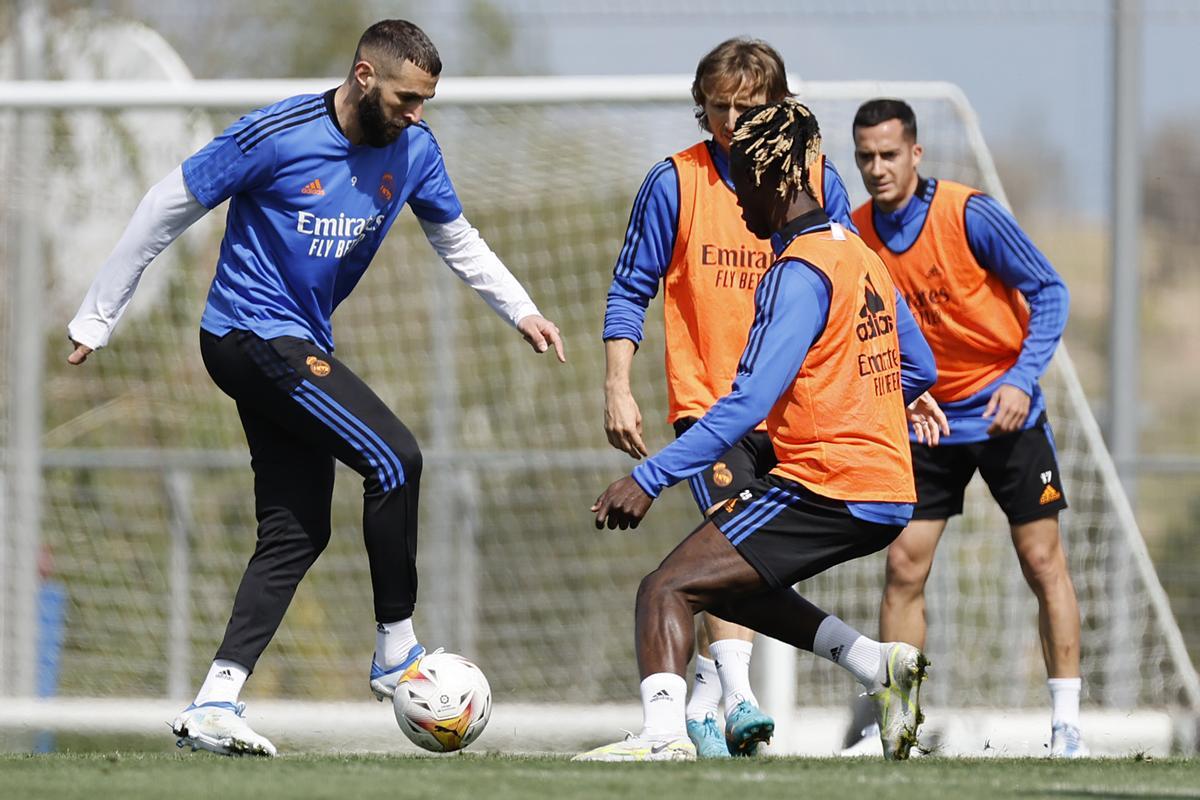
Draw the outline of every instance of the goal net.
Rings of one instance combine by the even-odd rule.
[[[609,80],[444,80],[426,112],[468,215],[566,337],[568,364],[537,356],[438,261],[409,214],[400,219],[359,288],[334,316],[338,351],[415,432],[424,450],[417,629],[424,643],[466,654],[488,673],[499,719],[512,708],[508,733],[550,727],[598,740],[638,722],[632,620],[636,583],[698,520],[686,486],[667,491],[637,533],[595,531],[587,508],[603,488],[633,465],[606,445],[602,431],[602,320],[606,292],[635,193],[653,163],[699,139],[684,77]],[[36,308],[7,303],[0,321],[10,340],[33,324],[43,348],[32,357],[11,347],[0,376],[6,469],[7,502],[1,554],[0,686],[25,726],[52,728],[99,716],[121,729],[137,729],[148,712],[155,725],[192,695],[219,641],[256,531],[248,456],[233,404],[210,383],[198,355],[197,328],[222,231],[223,207],[193,227],[154,264],[110,346],[78,370],[66,367],[65,324],[145,189],[244,111],[295,92],[329,89],[330,82],[178,83],[157,88],[66,84],[35,91],[0,82],[0,174],[4,174],[0,278],[6,288],[33,269],[41,296]],[[1044,383],[1071,509],[1062,515],[1063,535],[1083,613],[1084,710],[1150,713],[1161,721],[1200,702],[1196,676],[1067,356],[1061,351]],[[1030,709],[1040,713],[1029,740],[1048,735],[1047,698],[1033,600],[1017,566],[1004,519],[981,485],[971,485],[966,513],[951,524],[938,553],[928,595],[932,673],[924,696],[933,713]],[[251,704],[291,715],[286,737],[320,725],[335,701],[384,721],[389,715],[367,700],[366,673],[374,641],[369,578],[360,534],[361,490],[356,475],[339,470],[331,544],[304,582],[243,696]],[[820,119],[827,153],[839,168],[856,204],[865,198],[851,156],[850,123],[860,102],[878,95],[907,97],[921,119],[925,173],[1003,193],[971,111],[958,90],[947,84],[794,83]],[[844,710],[854,687],[843,671],[806,654],[781,660],[767,647],[764,707],[788,720],[793,705]],[[880,554],[838,567],[802,586],[811,600],[867,631],[875,630],[884,559]],[[668,442],[660,303],[655,302],[634,368],[634,385],[652,450]],[[13,419],[41,418],[41,433],[18,451]],[[30,380],[41,409],[18,408]],[[34,480],[13,473],[22,464],[35,464]]]

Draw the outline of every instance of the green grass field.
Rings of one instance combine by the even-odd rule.
[[[1038,760],[951,760],[932,757],[895,765],[873,760],[777,759],[689,764],[573,764],[564,758],[473,755],[428,758],[372,756],[289,756],[270,761],[221,758],[204,754],[69,754],[0,756],[0,797],[15,799],[158,800],[177,797],[238,798],[336,798],[350,800],[421,797],[501,800],[531,798],[688,798],[788,800],[871,800],[891,797],[920,798],[1200,798],[1200,760],[1133,758],[1082,762]]]

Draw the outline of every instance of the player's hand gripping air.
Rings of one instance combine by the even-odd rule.
[[[992,422],[987,430],[988,436],[1014,432],[1022,429],[1028,417],[1031,403],[1030,395],[1010,384],[1001,384],[993,394],[983,414],[983,418],[991,418]]]
[[[940,435],[950,435],[950,429],[946,415],[929,392],[925,392],[906,407],[906,416],[913,428],[918,443],[935,446],[939,443]]]
[[[597,528],[621,529],[636,528],[651,506],[655,498],[650,497],[631,476],[626,476],[611,484],[590,508],[596,513],[595,524]]]
[[[536,352],[541,353],[545,352],[552,346],[560,363],[565,363],[563,344],[558,327],[552,322],[538,315],[529,315],[521,319],[517,324],[517,329]]]

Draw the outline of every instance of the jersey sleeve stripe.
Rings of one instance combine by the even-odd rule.
[[[780,277],[782,270],[777,267],[767,272],[760,289],[763,301],[756,314],[746,349],[738,369],[739,374],[752,372],[755,361],[761,349],[764,332],[773,319],[776,300],[781,282]]]
[[[618,259],[615,275],[627,275],[632,272],[636,263],[637,252],[644,234],[645,218],[645,209],[660,176],[668,169],[674,168],[669,160],[658,163],[648,175],[636,199],[631,213],[626,240]]]
[[[245,145],[246,142],[255,137],[264,129],[280,122],[310,113],[319,108],[324,110],[324,103],[323,98],[317,98],[312,101],[304,103],[297,107],[267,115],[253,122],[236,134],[235,140],[243,150],[248,149]]]
[[[259,136],[248,143],[241,146],[243,152],[247,153],[264,140],[275,134],[284,130],[316,120],[324,117],[326,112],[322,108],[308,116],[296,120],[283,123],[273,128],[264,130]]]
[[[983,221],[990,223],[993,229],[1022,260],[1026,272],[1043,282],[1057,282],[1057,277],[1052,270],[1048,270],[1043,258],[1036,250],[1012,219],[1000,211],[994,200],[982,195],[976,195],[968,200],[968,207],[977,213]]]

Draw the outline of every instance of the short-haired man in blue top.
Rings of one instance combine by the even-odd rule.
[[[541,316],[527,294],[465,218],[431,130],[421,119],[425,102],[433,97],[442,65],[435,47],[416,24],[388,19],[372,25],[360,39],[351,72],[343,85],[324,94],[293,97],[246,115],[149,190],[68,328],[74,350],[67,360],[77,366],[109,339],[147,264],[190,225],[227,199],[231,201],[217,269],[201,321],[201,353],[215,384],[235,400],[251,452],[258,526],[258,542],[238,589],[225,635],[198,695],[171,725],[181,744],[228,754],[275,755],[274,745],[247,725],[238,698],[242,686],[276,631],[298,585],[329,540],[335,458],[364,478],[364,539],[368,553],[377,625],[369,688],[381,700],[392,695],[397,683],[425,654],[411,625],[417,586],[415,563],[421,454],[413,435],[379,397],[334,355],[330,316],[361,278],[397,215],[408,204],[437,253],[540,353],[552,347],[564,361],[558,327]]]

